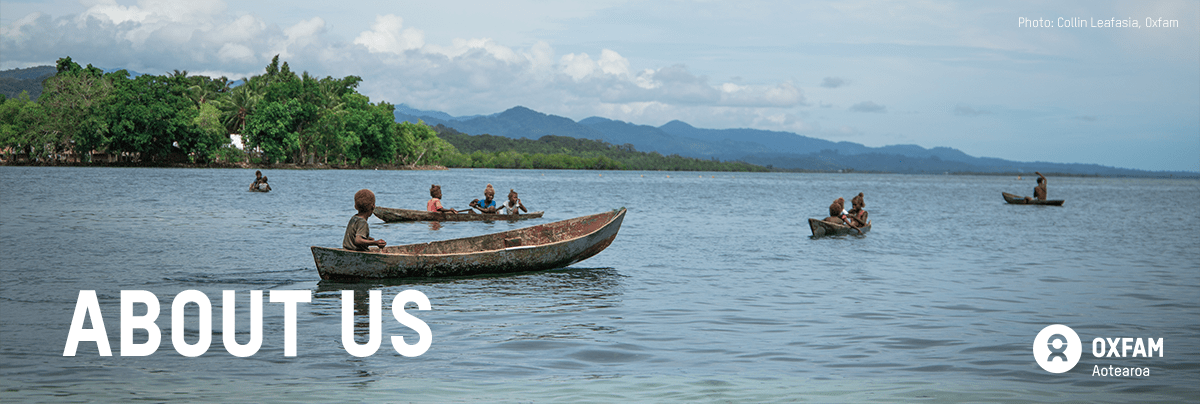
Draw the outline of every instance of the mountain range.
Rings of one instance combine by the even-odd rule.
[[[470,135],[490,134],[496,136],[536,139],[546,135],[555,135],[600,140],[617,145],[632,145],[639,151],[699,158],[741,161],[783,170],[841,172],[882,172],[920,174],[965,173],[1016,174],[1038,171],[1048,174],[1153,177],[1197,177],[1195,172],[1155,172],[1087,164],[1011,161],[997,158],[975,157],[956,149],[944,147],[925,148],[917,145],[897,145],[870,147],[851,142],[834,142],[788,132],[751,129],[702,129],[676,119],[658,127],[636,124],[599,117],[590,117],[577,122],[569,118],[547,114],[518,106],[496,114],[458,117],[439,111],[425,111],[399,104],[394,113],[397,121],[424,122],[432,126],[440,124]]]

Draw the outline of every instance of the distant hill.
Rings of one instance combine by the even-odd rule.
[[[915,145],[893,145],[881,147],[868,147],[854,142],[834,142],[787,132],[752,129],[699,129],[681,121],[671,121],[659,127],[640,125],[593,116],[576,122],[568,118],[546,114],[519,106],[494,115],[465,117],[455,117],[444,113],[397,107],[395,114],[397,121],[415,122],[421,120],[432,126],[440,124],[464,133],[475,135],[487,134],[512,138],[538,139],[547,135],[599,140],[615,145],[630,145],[641,151],[725,161],[742,161],[781,170],[881,172],[904,173],[993,173],[998,174],[1043,172],[1049,174],[1114,176],[1199,177],[1195,172],[1155,172],[1110,167],[1093,164],[1072,164],[1041,162],[1018,162],[995,158],[973,157],[956,149],[944,147],[925,148]]]
[[[0,93],[9,98],[16,98],[20,93],[24,91],[28,92],[31,100],[36,100],[40,95],[42,91],[42,81],[55,75],[57,71],[56,67],[52,66],[38,66],[22,69],[15,69],[0,71]]]
[[[15,98],[23,91],[28,91],[31,100],[37,100],[40,96],[42,92],[42,82],[47,79],[54,76],[57,72],[56,66],[45,65],[21,69],[13,69],[0,71],[0,93],[9,98]],[[143,74],[132,71],[127,71],[131,77],[136,77]],[[111,73],[121,69],[102,69],[104,73]]]

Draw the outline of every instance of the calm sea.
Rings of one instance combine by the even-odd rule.
[[[1049,197],[1066,200],[1065,207],[1006,206],[1000,192],[1031,193],[1032,177],[829,174],[463,170],[433,171],[267,170],[273,193],[247,193],[254,170],[0,167],[0,402],[169,401],[611,402],[615,401],[1062,402],[1197,401],[1200,392],[1200,180],[1049,178]],[[320,281],[308,246],[339,246],[358,188],[373,189],[379,206],[420,209],[433,183],[442,185],[446,205],[463,208],[491,182],[501,197],[514,187],[529,208],[546,211],[544,219],[514,223],[370,223],[372,235],[393,245],[479,235],[626,207],[630,210],[614,243],[598,256],[562,270],[504,276],[348,284]],[[312,301],[296,306],[296,357],[286,357],[284,304],[263,305],[263,344],[256,355],[240,359],[225,351],[221,336],[222,290],[237,291],[238,342],[249,340],[249,290],[311,290]],[[341,346],[341,290],[380,290],[385,298],[381,349],[371,357],[352,357]],[[121,290],[150,290],[160,301],[161,346],[149,357],[121,357]],[[201,290],[212,302],[213,344],[202,357],[184,357],[172,347],[172,299],[184,290]],[[864,192],[874,226],[867,236],[812,239],[805,219],[824,217],[831,200]],[[404,357],[393,351],[390,336],[418,337],[391,317],[391,298],[408,288],[425,293],[433,310],[408,310],[432,328],[432,346],[420,357]],[[1082,339],[1082,357],[1071,371],[1054,375],[1039,368],[1030,348],[1038,332],[1050,324],[1069,325]],[[101,357],[94,342],[82,342],[75,357],[62,356],[80,290],[95,290],[114,357]],[[1094,357],[1092,341],[1096,338],[1163,339],[1162,357]],[[198,307],[187,305],[182,336],[189,345],[199,340]],[[1150,376],[1094,377],[1096,367],[1149,368]],[[359,301],[359,339],[366,342],[366,303]],[[146,342],[147,331],[135,329],[133,342]]]

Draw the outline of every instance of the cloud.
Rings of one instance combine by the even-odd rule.
[[[844,79],[836,77],[825,77],[820,85],[821,87],[828,88],[838,88],[848,84]]]
[[[853,112],[876,113],[886,113],[886,106],[880,105],[875,103],[871,101],[866,101],[855,104],[848,109]]]
[[[959,116],[976,116],[990,114],[992,112],[984,110],[976,109],[964,104],[957,104],[953,110],[953,114]]]
[[[377,16],[371,30],[362,32],[352,43],[365,46],[371,53],[391,53],[400,54],[406,51],[418,49],[425,45],[423,32],[414,28],[403,29],[403,18],[390,14],[381,16]]]

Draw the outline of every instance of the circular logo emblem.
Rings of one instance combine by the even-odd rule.
[[[1033,353],[1037,362],[1041,368],[1048,372],[1057,374],[1067,372],[1077,364],[1082,352],[1082,343],[1077,334],[1069,327],[1059,324],[1046,326],[1036,337],[1033,343]]]

